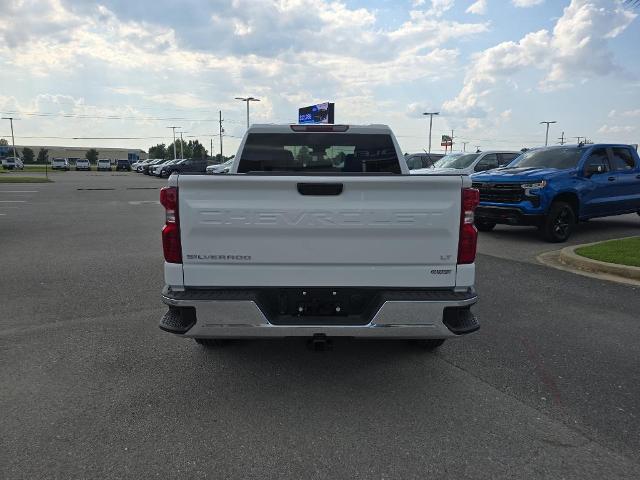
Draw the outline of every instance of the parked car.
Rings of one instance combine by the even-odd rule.
[[[482,231],[490,231],[497,224],[538,226],[543,238],[551,242],[563,242],[568,239],[576,223],[592,218],[640,212],[640,160],[635,149],[628,145],[614,144],[581,145],[574,146],[555,146],[528,150],[506,167],[472,176],[473,184],[480,192],[480,205],[476,211],[476,227]]]
[[[127,160],[117,160],[116,167],[116,171],[131,171],[131,165],[129,161]]]
[[[77,159],[75,165],[75,169],[76,171],[83,170],[90,171],[91,168],[89,160],[85,159]]]
[[[54,170],[62,170],[69,171],[70,169],[70,165],[68,159],[64,158],[53,158],[51,162],[51,169]]]
[[[110,159],[99,159],[97,163],[97,170],[100,171],[111,171],[111,163]]]
[[[24,164],[22,160],[20,158],[16,157],[7,157],[2,160],[2,166],[4,169],[11,170],[16,169],[23,170],[24,168]]]
[[[206,172],[207,162],[205,159],[184,159],[175,163],[162,166],[159,173],[159,176],[165,178],[174,173],[200,173],[204,174]]]
[[[157,159],[155,160],[143,165],[142,168],[141,172],[146,175],[148,175],[152,174],[152,169],[156,166],[164,163],[170,160],[162,159]]]
[[[158,164],[149,169],[150,175],[156,176],[160,176],[161,169],[166,166],[174,164],[182,160],[183,159],[173,159],[171,160],[167,160],[164,162]]]
[[[210,165],[205,168],[205,173],[210,174],[224,173],[228,173],[232,166],[235,159],[230,159],[220,164]]]
[[[509,151],[487,151],[475,153],[456,153],[447,155],[435,162],[432,168],[426,169],[414,170],[410,173],[419,174],[435,174],[451,173],[462,174],[471,174],[496,168],[507,165],[518,156],[521,152]]]
[[[419,153],[410,154],[405,156],[405,160],[410,171],[424,168],[428,168],[432,167],[435,162],[445,156],[441,154]]]
[[[395,137],[388,126],[318,125],[252,125],[246,132],[229,176],[171,175],[159,198],[166,211],[166,222],[162,232],[165,286],[161,297],[168,307],[159,328],[209,346],[227,338],[307,336],[319,347],[327,337],[336,336],[418,340],[425,348],[436,348],[446,340],[476,331],[480,326],[470,308],[477,300],[474,284],[477,231],[472,225],[478,194],[467,175],[428,175],[411,177]],[[314,151],[314,159],[310,162],[294,154],[296,150]],[[336,163],[334,150],[349,151],[343,162]]]
[[[131,166],[132,170],[137,172],[139,167],[146,163],[150,161],[149,159],[145,160],[139,160],[131,164]]]

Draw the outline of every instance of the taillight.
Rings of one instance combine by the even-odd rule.
[[[470,264],[475,262],[477,242],[477,230],[474,225],[474,212],[479,203],[479,190],[471,188],[466,188],[462,190],[462,197],[458,254],[458,264]]]
[[[165,225],[162,231],[163,250],[165,260],[169,263],[182,263],[182,258],[179,221],[178,208],[178,187],[163,187],[160,193],[160,202],[165,209],[166,217]]]

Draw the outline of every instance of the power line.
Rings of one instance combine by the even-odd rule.
[[[116,120],[129,120],[152,121],[177,121],[200,122],[217,122],[217,119],[197,119],[185,117],[153,117],[129,115],[99,115],[74,113],[48,112],[29,112],[5,111],[0,113],[4,115],[9,115],[18,114],[30,117],[57,117],[66,118],[89,119]],[[242,124],[244,122],[231,118],[230,123]]]

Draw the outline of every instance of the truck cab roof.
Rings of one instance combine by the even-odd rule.
[[[391,130],[388,125],[380,124],[359,125],[337,124],[254,124],[249,127],[246,134],[255,133],[276,133],[309,132],[343,133],[360,134],[391,134]]]

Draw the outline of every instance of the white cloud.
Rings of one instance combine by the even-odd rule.
[[[479,15],[485,15],[487,12],[487,0],[477,0],[477,1],[470,5],[464,12]]]
[[[603,76],[622,70],[613,63],[613,55],[608,46],[608,40],[620,34],[638,16],[618,3],[607,0],[572,0],[570,5],[564,9],[563,15],[558,19],[552,32],[541,30],[527,34],[517,42],[511,41],[501,43],[474,55],[463,86],[458,95],[443,104],[443,110],[453,114],[470,117],[479,117],[488,109],[484,100],[498,81],[510,80],[511,76],[526,70],[535,75],[537,69],[542,75],[538,89],[545,91],[571,86],[575,78],[585,80],[591,77]]]
[[[609,117],[611,118],[620,117],[640,117],[640,109],[635,109],[631,110],[621,111],[620,112],[613,110],[609,113]]]
[[[522,8],[526,8],[542,4],[545,0],[512,0],[512,2],[514,6]]]
[[[432,15],[438,17],[442,16],[445,13],[452,8],[454,4],[454,0],[431,0],[431,8],[426,11],[427,15]]]
[[[614,125],[608,126],[610,125],[605,124],[598,129],[598,133],[603,134],[629,133],[636,130],[636,126],[620,126]]]

